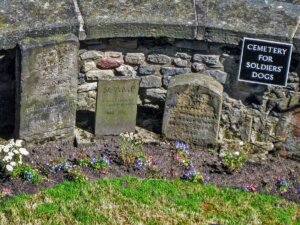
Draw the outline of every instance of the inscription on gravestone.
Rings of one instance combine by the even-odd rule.
[[[174,140],[179,140],[200,145],[212,144],[216,142],[219,128],[221,106],[222,98],[223,86],[211,77],[201,74],[183,74],[175,77],[171,79],[171,83],[168,88],[167,97],[163,121],[163,134],[168,138]]]
[[[262,84],[266,84],[278,86],[286,86],[288,77],[289,70],[292,51],[292,45],[290,44],[269,41],[249,38],[243,38],[243,45],[240,63],[239,76],[239,81]]]
[[[40,142],[44,140],[54,140],[58,138],[62,138],[72,137],[74,133],[76,109],[77,89],[77,66],[78,44],[77,38],[72,35],[65,35],[39,39],[27,39],[20,43],[20,65],[22,69],[17,75],[17,86],[19,89],[17,92],[17,106],[16,131],[19,138],[24,139],[29,142]]]
[[[98,137],[106,135],[118,135],[123,132],[132,132],[135,130],[137,110],[137,105],[139,85],[139,78],[112,78],[110,79],[104,79],[98,81],[98,90],[97,99],[96,116],[95,135]]]

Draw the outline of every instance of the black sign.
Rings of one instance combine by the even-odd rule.
[[[240,61],[239,76],[238,80],[246,82],[271,85],[280,86],[286,86],[288,77],[289,70],[292,51],[292,45],[290,44],[269,41],[249,38],[244,38],[243,43],[242,52]]]

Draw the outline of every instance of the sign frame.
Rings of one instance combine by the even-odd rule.
[[[243,40],[242,48],[239,65],[238,76],[238,81],[240,82],[244,82],[253,84],[257,84],[270,86],[279,87],[285,87],[287,86],[288,76],[290,68],[291,60],[292,56],[293,44],[280,42],[266,40],[253,38],[244,37]],[[274,84],[270,83],[253,81],[250,80],[240,79],[242,66],[244,53],[245,41],[248,40],[263,42],[267,43],[285,45],[289,47],[290,48],[290,52],[288,56],[289,57],[287,67],[287,71],[285,75],[286,76],[285,80],[284,85]]]

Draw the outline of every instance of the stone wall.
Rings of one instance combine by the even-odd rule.
[[[279,140],[283,136],[280,132],[279,126],[284,126],[282,120],[286,118],[287,113],[292,113],[300,104],[300,91],[299,87],[300,67],[300,61],[299,54],[293,54],[287,87],[285,88],[246,83],[237,81],[237,73],[241,47],[237,45],[229,45],[213,43],[209,43],[202,41],[184,40],[165,38],[154,39],[150,38],[118,38],[114,39],[104,39],[82,42],[79,59],[80,65],[78,96],[78,110],[86,111],[91,114],[95,111],[97,79],[109,76],[137,76],[141,78],[139,95],[140,99],[138,103],[139,107],[138,124],[153,131],[161,131],[162,114],[164,107],[168,84],[171,77],[192,72],[199,72],[211,76],[224,86],[223,100],[219,136],[219,140],[239,138],[238,139],[255,143],[265,143],[266,148],[276,147],[282,148]],[[289,136],[294,135],[294,138],[290,138],[289,143],[299,139],[299,132],[290,132]],[[78,122],[91,127],[91,121],[86,117]],[[286,149],[295,150],[294,144],[288,144]]]
[[[20,115],[20,110],[15,109],[15,90],[22,86],[15,83],[15,64],[21,75],[20,80],[26,75],[29,80],[34,78],[43,79],[35,71],[28,73],[17,66],[21,63],[31,68],[34,62],[29,62],[29,58],[21,54],[15,54],[15,48],[20,49],[25,40],[32,37],[37,48],[47,48],[47,43],[42,41],[46,37],[61,37],[61,34],[73,34],[74,40],[81,40],[79,59],[80,68],[66,68],[61,75],[67,75],[68,71],[79,72],[77,125],[93,131],[97,81],[98,77],[113,76],[139,76],[141,80],[139,94],[138,125],[160,132],[162,117],[168,84],[170,77],[182,74],[199,72],[211,76],[223,85],[224,89],[219,140],[236,138],[257,143],[266,143],[279,149],[297,151],[299,147],[299,111],[300,35],[299,0],[276,0],[272,1],[258,0],[188,0],[166,1],[130,0],[123,1],[115,0],[64,0],[58,1],[42,0],[38,1],[24,0],[2,0],[0,4],[0,51],[0,91],[0,130],[18,130],[12,126],[15,114]],[[237,71],[240,54],[241,40],[244,36],[288,43],[293,44],[293,55],[287,88],[278,88],[237,82]],[[32,88],[48,90],[50,97],[57,92],[43,87],[36,82],[32,82]],[[55,38],[53,49],[59,48],[63,39]],[[61,66],[67,65],[72,61],[67,59]],[[64,96],[68,96],[68,92],[72,89],[62,91]],[[49,72],[50,67],[46,66],[44,70]],[[55,137],[55,132],[50,134]]]

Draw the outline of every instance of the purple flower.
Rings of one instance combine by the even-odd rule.
[[[197,177],[197,173],[192,162],[191,161],[188,167],[187,166],[187,171],[185,173],[181,178],[185,180],[192,180],[190,181],[194,180],[195,177]]]
[[[185,142],[176,141],[175,146],[177,150],[185,152],[187,154],[189,154],[189,145],[184,143]]]
[[[282,178],[278,180],[277,185],[279,188],[282,187],[289,187],[288,183]]]
[[[107,165],[108,167],[110,165],[110,161],[108,157],[106,155],[105,157],[104,155],[103,160]]]
[[[136,158],[134,163],[134,167],[139,170],[143,168],[144,167],[144,163],[142,159],[139,157],[137,158]]]
[[[248,186],[247,185],[243,185],[242,187],[242,191],[243,190],[247,192],[249,192]]]
[[[298,186],[297,189],[298,194],[300,194],[300,186]]]
[[[33,174],[31,172],[25,171],[24,173],[24,177],[25,179],[30,181],[33,177]]]
[[[210,176],[209,175],[205,173],[205,181],[204,181],[206,184],[209,183],[210,180]]]

